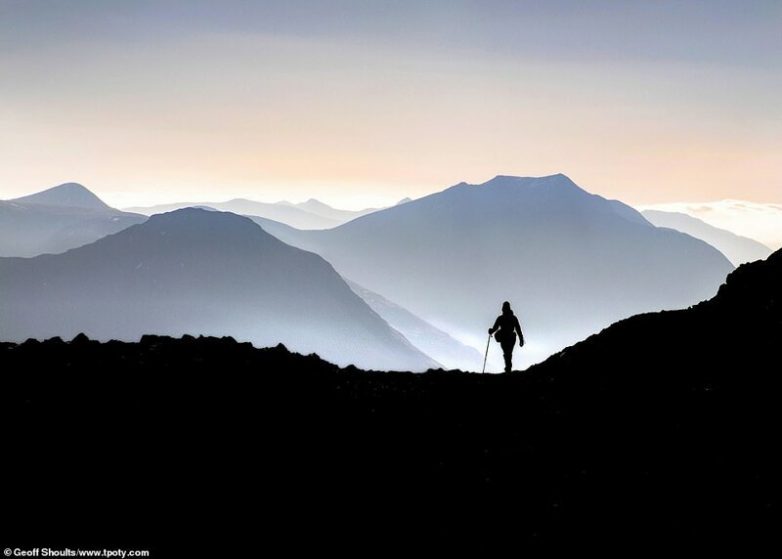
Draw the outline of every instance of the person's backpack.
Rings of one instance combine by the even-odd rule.
[[[501,327],[494,335],[495,340],[499,343],[502,343],[505,337],[504,335],[504,331]]]

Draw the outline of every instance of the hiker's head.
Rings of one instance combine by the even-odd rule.
[[[511,307],[509,302],[507,301],[505,301],[502,306],[502,312],[505,313],[511,312]]]

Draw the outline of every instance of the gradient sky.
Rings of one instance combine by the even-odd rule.
[[[482,182],[498,174],[539,175],[564,172],[588,190],[636,204],[731,198],[782,203],[782,3],[778,1],[459,1],[319,1],[166,0],[118,2],[102,0],[0,0],[0,198],[9,198],[68,181],[81,182],[117,206],[178,200],[224,200],[238,195],[263,200],[319,198],[342,207],[387,204],[405,196],[416,197],[461,181]]]

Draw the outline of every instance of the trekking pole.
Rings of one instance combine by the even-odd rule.
[[[490,333],[488,337],[486,349],[484,361],[482,373],[483,374],[485,373],[486,361],[487,361],[488,351],[491,339],[491,335]]]

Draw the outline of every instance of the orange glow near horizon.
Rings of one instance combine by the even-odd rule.
[[[456,18],[433,30],[413,28],[402,41],[376,14],[363,14],[362,26],[379,27],[372,36],[356,35],[362,28],[279,32],[211,28],[210,22],[138,39],[143,29],[135,19],[125,41],[82,33],[57,39],[68,27],[55,18],[38,41],[0,51],[0,199],[15,197],[68,181],[80,182],[117,207],[176,201],[218,201],[240,196],[263,201],[318,199],[345,208],[388,205],[404,197],[419,197],[462,181],[480,183],[496,175],[539,176],[563,172],[588,191],[634,204],[740,199],[782,203],[782,110],[776,96],[782,85],[778,52],[762,43],[764,57],[714,62],[721,43],[750,35],[699,37],[704,47],[697,60],[685,34],[668,37],[658,45],[637,44],[638,55],[621,58],[629,37],[617,34],[615,53],[598,41],[620,32],[608,11],[593,21],[594,53],[583,55],[566,40],[583,31],[580,21],[564,20],[562,14],[533,13],[564,46],[517,45],[495,44],[504,24],[499,6],[485,7],[485,22],[460,4],[463,14],[455,8],[434,14]],[[12,38],[41,17],[33,8],[12,27],[0,28]],[[453,29],[474,29],[476,42],[450,40]],[[646,24],[649,6],[623,16],[639,26]],[[752,20],[743,24],[758,34],[768,22]],[[100,19],[103,6],[72,25]],[[739,24],[727,19],[714,26],[731,31]],[[309,21],[293,22],[307,29],[319,23]],[[677,52],[667,53],[672,40]]]

